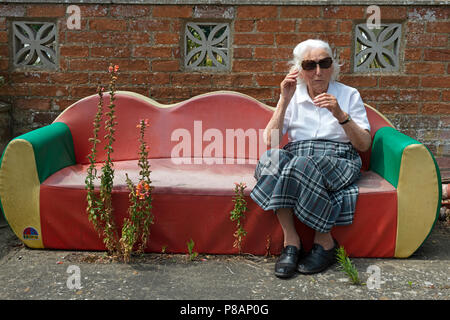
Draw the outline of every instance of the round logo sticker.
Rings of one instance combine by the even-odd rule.
[[[23,236],[24,240],[38,240],[39,236],[39,235],[36,229],[32,227],[26,227],[23,232]]]

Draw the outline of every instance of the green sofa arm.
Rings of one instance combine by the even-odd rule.
[[[17,137],[10,142],[5,149],[0,162],[0,204],[6,219],[14,232],[27,246],[35,248],[43,248],[43,242],[41,236],[39,202],[40,184],[48,177],[64,167],[75,164],[75,156],[71,132],[66,124],[57,122],[27,133]]]
[[[409,137],[390,127],[382,127],[376,133],[373,140],[370,164],[370,170],[379,174],[397,189],[397,231],[395,257],[408,257],[420,247],[429,235],[438,217],[442,194],[439,168],[431,152],[421,143]]]

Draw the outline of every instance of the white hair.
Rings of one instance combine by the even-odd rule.
[[[334,81],[338,78],[340,70],[340,65],[337,60],[336,54],[333,54],[332,50],[328,43],[322,40],[316,39],[309,39],[300,43],[294,48],[293,53],[294,59],[290,62],[293,66],[293,68],[296,68],[301,71],[302,69],[301,63],[302,63],[304,56],[308,53],[313,49],[324,49],[329,55],[332,58],[333,62],[332,66],[333,70],[331,77],[331,80]],[[304,79],[300,79],[301,83]]]

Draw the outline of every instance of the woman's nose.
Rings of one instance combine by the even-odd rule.
[[[321,73],[321,69],[318,63],[316,66],[316,70],[315,71],[316,75],[320,75]]]

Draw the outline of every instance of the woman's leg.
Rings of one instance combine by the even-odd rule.
[[[331,235],[331,232],[323,233],[316,231],[314,237],[314,243],[321,245],[324,249],[325,250],[329,250],[334,247],[334,241]]]
[[[284,248],[288,245],[292,245],[300,249],[301,245],[299,236],[295,228],[294,219],[293,208],[281,208],[276,211],[277,217],[280,224],[282,228],[284,236]]]

